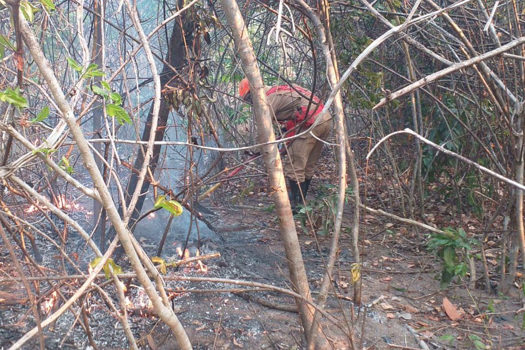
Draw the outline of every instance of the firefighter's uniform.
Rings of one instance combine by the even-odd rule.
[[[316,120],[321,119],[311,132],[317,137],[315,137],[308,133],[294,139],[287,144],[288,156],[284,163],[284,172],[289,181],[290,193],[290,199],[294,208],[298,203],[302,202],[299,187],[305,198],[318,160],[324,144],[317,139],[327,140],[332,129],[332,116],[328,113],[320,113],[324,107],[321,101],[308,90],[299,86],[280,85],[266,88],[267,101],[274,120],[284,126],[286,138],[292,136],[310,127]],[[249,86],[247,80],[242,79],[239,90],[240,96],[244,99],[248,99],[249,93]]]

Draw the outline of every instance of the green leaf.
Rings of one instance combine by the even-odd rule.
[[[102,71],[98,69],[98,65],[93,63],[89,65],[88,66],[84,74],[82,75],[86,78],[99,77],[105,76],[105,73]]]
[[[109,83],[105,81],[102,81],[100,82],[102,87],[109,91],[111,91],[111,89]]]
[[[491,299],[488,304],[487,307],[487,311],[491,313],[494,313],[495,312],[494,301],[495,300]]]
[[[71,68],[80,73],[82,72],[83,68],[80,63],[79,63],[75,60],[72,58],[68,57],[66,58],[68,62],[68,63],[71,67]]]
[[[165,209],[173,215],[178,216],[182,214],[183,210],[182,206],[177,201],[173,200],[168,200],[167,201],[166,196],[162,195],[157,198],[157,199],[154,205],[154,208],[161,208]]]
[[[49,114],[50,114],[50,110],[48,106],[45,106],[37,115],[37,117],[29,121],[32,123],[35,123],[40,122],[48,118]]]
[[[7,47],[14,51],[15,51],[15,47],[11,44],[6,36],[0,34],[0,59],[4,58],[5,54],[5,48]]]
[[[103,97],[103,98],[107,98],[109,94],[107,89],[103,88],[100,87],[96,85],[92,85],[91,88],[92,92],[96,94]]]
[[[61,162],[60,160],[59,166],[69,174],[72,175],[74,172],[74,170],[72,166],[70,165],[69,160],[68,158],[64,157],[62,157]]]
[[[0,46],[7,47],[13,51],[16,51],[16,47],[9,41],[8,37],[5,36],[0,34]]]
[[[56,8],[52,0],[40,0],[42,4],[48,12],[51,12],[56,10]]]
[[[482,340],[479,336],[473,334],[469,334],[468,336],[469,340],[473,343],[476,349],[477,350],[481,350],[486,349],[486,347]]]
[[[105,76],[105,73],[101,71],[97,70],[95,71],[93,71],[84,73],[83,77],[88,78],[97,77],[101,77]]]
[[[448,334],[446,334],[440,337],[439,338],[440,341],[445,342],[451,344],[453,344],[456,338],[452,335]]]
[[[121,95],[115,92],[111,92],[113,93],[110,93],[110,98],[113,102],[114,104],[121,105],[122,103],[122,99]]]
[[[126,123],[129,124],[132,122],[128,114],[125,109],[118,105],[114,104],[107,104],[106,107],[106,112],[108,116],[115,117],[120,125],[122,125]]]
[[[456,256],[455,249],[451,247],[445,247],[443,251],[443,259],[445,263],[445,265],[450,266],[454,266],[456,263]]]
[[[2,102],[6,102],[15,106],[15,107],[22,108],[26,108],[28,105],[26,98],[23,97],[20,92],[19,88],[18,87],[14,89],[8,88],[4,91],[0,91],[0,101]]]
[[[443,268],[440,283],[440,288],[444,289],[445,288],[449,285],[455,276],[454,274],[450,272]]]
[[[38,13],[38,8],[36,7],[28,1],[21,1],[20,4],[20,10],[27,21],[31,23],[34,21],[34,16],[37,11]]]
[[[57,151],[55,150],[57,149],[53,149],[48,147],[43,147],[36,149],[31,152],[34,154],[41,153],[46,155],[47,156]]]

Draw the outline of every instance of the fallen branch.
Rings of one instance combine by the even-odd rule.
[[[250,302],[254,302],[263,306],[273,309],[281,311],[296,313],[298,312],[297,306],[293,303],[278,303],[264,298],[249,294],[243,291],[239,292],[234,292],[232,293]]]
[[[369,212],[373,214],[376,214],[384,216],[391,218],[400,222],[406,223],[411,225],[420,227],[426,230],[432,231],[432,232],[444,234],[445,232],[439,229],[423,223],[410,219],[398,216],[394,214],[386,212],[380,209],[374,209],[365,205],[361,204],[359,206]]]
[[[178,281],[201,282],[221,283],[239,285],[273,291],[292,296],[292,297],[302,299],[319,312],[335,325],[340,325],[341,321],[320,308],[314,303],[303,298],[292,290],[262,283],[242,280],[237,280],[220,278],[204,277],[176,276],[171,275],[173,276],[163,276],[164,281]],[[105,274],[99,273],[95,276],[89,275],[52,276],[42,277],[27,277],[27,281],[38,280],[51,280],[78,279],[80,280],[88,278],[90,282],[96,279],[106,279]],[[136,273],[125,273],[117,275],[121,279],[126,279],[137,278]],[[15,281],[21,279],[18,277],[11,278],[0,279],[0,283],[10,281]],[[96,266],[97,272],[101,270],[103,263]],[[192,290],[185,290],[186,292],[190,292]]]

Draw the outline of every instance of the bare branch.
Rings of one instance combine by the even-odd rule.
[[[401,131],[394,132],[386,136],[379,141],[372,149],[367,155],[366,158],[369,159],[376,149],[385,141],[391,137],[400,134],[409,134],[414,136],[425,143],[437,149],[441,152],[448,155],[456,158],[466,163],[475,167],[479,170],[487,174],[497,178],[513,186],[525,191],[525,186],[519,183],[501,175],[487,168],[486,168],[467,158],[449,150],[448,150],[441,146],[436,144],[420,135],[408,128]]]

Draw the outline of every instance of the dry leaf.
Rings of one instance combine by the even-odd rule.
[[[390,310],[394,309],[394,307],[386,302],[383,302],[378,305],[384,310]]]
[[[434,335],[434,333],[430,331],[426,330],[428,331],[418,332],[418,334],[420,334],[422,336],[427,339],[431,339]]]
[[[454,305],[448,300],[449,299],[445,297],[444,296],[442,305],[443,309],[449,318],[453,321],[459,320],[462,316],[462,315],[458,310],[455,305]]]
[[[418,313],[419,311],[418,309],[410,305],[403,305],[404,310],[410,313]]]
[[[241,348],[243,348],[243,345],[242,344],[237,342],[236,338],[234,336],[233,340],[233,344],[238,347]]]

